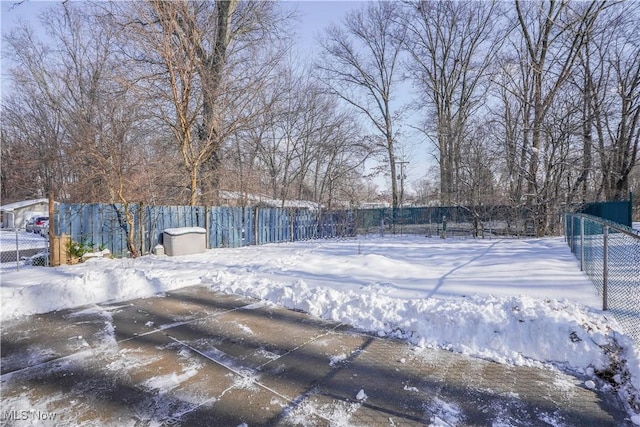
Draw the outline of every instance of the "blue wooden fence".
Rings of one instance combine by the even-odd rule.
[[[128,207],[134,219],[134,243],[142,254],[147,254],[158,244],[162,244],[163,230],[168,228],[187,227],[200,227],[207,230],[207,241],[209,248],[234,247],[354,235],[354,215],[352,211],[336,212],[311,211],[303,209],[255,208],[168,206],[145,206],[136,204]],[[92,246],[96,249],[107,248],[117,257],[128,256],[126,237],[129,225],[125,222],[125,206],[118,204],[59,204],[56,209],[53,222],[56,236],[69,235],[73,241],[80,242]]]
[[[126,243],[126,232],[127,228],[124,216],[124,210],[122,206],[105,204],[58,204],[54,213],[54,231],[57,236],[68,235],[75,241],[92,246],[97,249],[107,248],[114,254],[118,256],[126,255],[128,251]],[[139,230],[140,224],[139,207],[134,205],[131,209],[136,219],[135,224]]]

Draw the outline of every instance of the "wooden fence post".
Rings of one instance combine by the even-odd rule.
[[[139,248],[141,256],[147,254],[147,246],[145,243],[144,234],[144,221],[143,202],[138,202],[138,213],[137,213],[139,228]]]
[[[210,214],[210,210],[208,206],[204,207],[205,222],[206,238],[207,242],[206,243],[206,247],[207,249],[211,249],[211,231]]]
[[[259,246],[260,242],[258,238],[258,234],[259,222],[260,222],[259,217],[259,208],[255,206],[254,211],[254,225],[253,229],[254,239],[254,244]]]

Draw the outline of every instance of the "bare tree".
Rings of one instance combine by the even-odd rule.
[[[523,152],[528,154],[522,160],[527,163],[525,177],[526,187],[526,198],[533,213],[538,235],[544,235],[549,225],[549,206],[555,202],[549,198],[555,194],[551,177],[552,169],[540,170],[540,161],[543,154],[549,159],[556,147],[553,143],[553,136],[545,132],[546,126],[545,121],[554,104],[556,97],[572,74],[579,53],[599,14],[605,6],[604,2],[593,1],[581,7],[572,7],[570,3],[551,0],[546,2],[533,2],[524,4],[519,1],[515,1],[519,33],[523,41],[522,63],[526,64],[523,73],[522,83],[528,85],[522,92],[523,97],[520,101],[524,103],[523,119]]]
[[[246,153],[253,153],[246,156],[257,161],[256,166],[266,174],[265,179],[269,181],[268,190],[272,198],[281,200],[283,206],[287,199],[296,198],[331,204],[336,193],[332,192],[345,179],[345,172],[363,164],[370,153],[360,133],[360,127],[340,109],[338,99],[328,94],[310,76],[307,68],[298,68],[291,63],[283,65],[259,101],[264,103],[260,118],[247,134]]]
[[[400,58],[404,42],[404,29],[396,25],[398,18],[398,5],[392,2],[377,2],[368,4],[366,8],[350,12],[344,20],[343,27],[333,26],[326,30],[324,38],[321,42],[323,52],[317,66],[321,71],[321,77],[333,94],[337,95],[365,116],[377,132],[381,147],[386,154],[391,178],[393,207],[398,209],[399,201],[396,162],[397,128],[399,117],[399,109],[393,109],[394,91],[398,77]]]
[[[140,80],[141,86],[151,88],[160,100],[170,94],[162,104],[164,119],[173,131],[184,167],[189,177],[189,205],[197,204],[202,195],[214,200],[219,186],[219,169],[224,145],[233,134],[248,123],[255,95],[262,87],[282,51],[278,48],[280,25],[288,19],[288,14],[280,14],[275,2],[203,1],[182,1],[170,2],[150,0],[146,2],[119,5],[113,15],[117,18],[127,40],[123,42],[131,57],[146,65]],[[174,111],[167,111],[169,105]]]
[[[64,135],[60,112],[50,108],[49,100],[32,87],[19,86],[21,91],[8,97],[3,101],[2,140],[2,200],[18,200],[54,196],[70,178],[70,173],[61,153]],[[24,68],[20,74],[25,74]]]
[[[485,102],[489,68],[500,46],[501,37],[496,30],[500,15],[498,2],[459,2],[415,1],[407,4],[407,8],[403,21],[408,30],[407,45],[411,58],[407,66],[415,86],[420,89],[420,107],[428,112],[423,131],[429,136],[433,131],[436,136],[432,139],[437,146],[440,171],[440,195],[442,205],[450,205],[459,201],[460,164],[465,154],[464,142],[469,131],[470,118]]]
[[[582,79],[578,84],[584,96],[584,170],[579,179],[584,185],[589,170],[593,169],[593,163],[599,161],[601,181],[601,190],[606,200],[621,200],[626,198],[629,190],[629,176],[633,168],[637,164],[640,139],[640,37],[636,30],[635,25],[640,17],[640,7],[636,4],[628,4],[623,7],[610,8],[603,12],[593,31],[589,35],[580,56],[579,69]],[[597,161],[592,154],[593,148],[597,154]]]
[[[9,49],[3,53],[9,55],[16,65],[11,71],[12,84],[15,89],[11,95],[3,99],[3,132],[12,139],[3,139],[3,148],[14,144],[14,156],[7,158],[3,156],[3,168],[8,165],[6,161],[10,159],[18,160],[21,154],[26,155],[27,168],[22,172],[36,177],[31,194],[53,198],[60,191],[67,176],[63,153],[65,133],[62,123],[62,112],[58,107],[59,82],[54,81],[51,76],[53,70],[48,70],[48,60],[53,56],[49,46],[39,40],[31,28],[23,26],[6,35],[5,40]],[[15,150],[25,150],[20,153]]]
[[[330,210],[333,206],[351,207],[358,206],[362,199],[362,195],[365,185],[362,181],[362,171],[364,163],[375,151],[369,140],[363,136],[359,125],[347,112],[338,110],[335,100],[327,100],[329,109],[322,108],[322,111],[330,111],[330,114],[324,116],[318,115],[320,121],[316,127],[317,148],[314,152],[313,157],[314,170],[312,187],[315,201],[324,205]]]
[[[19,52],[16,58],[21,66],[16,83],[26,97],[19,105],[24,108],[30,104],[31,116],[16,117],[13,125],[18,127],[30,124],[42,134],[32,142],[40,151],[44,150],[42,158],[51,163],[50,169],[70,170],[69,176],[61,179],[49,179],[49,186],[68,200],[82,202],[107,202],[122,205],[123,220],[120,224],[127,234],[127,246],[132,256],[138,256],[139,252],[133,235],[134,223],[131,206],[144,198],[140,185],[141,165],[147,151],[142,144],[147,140],[136,131],[145,120],[145,116],[140,114],[139,104],[130,93],[130,86],[126,78],[126,65],[115,55],[113,28],[103,24],[91,8],[81,5],[63,4],[48,11],[41,21],[50,38],[47,45],[41,43],[26,29],[9,38],[11,47]]]
[[[156,36],[160,39],[151,41],[166,68],[168,85],[171,103],[174,109],[173,113],[165,112],[163,116],[172,131],[178,146],[180,155],[188,175],[189,204],[193,206],[197,204],[199,191],[199,173],[203,163],[208,159],[214,149],[214,142],[209,138],[199,139],[195,131],[201,107],[199,99],[200,95],[197,78],[196,64],[198,60],[194,42],[190,40],[191,34],[181,30],[182,15],[186,15],[188,20],[193,18],[188,4],[181,2],[152,2],[153,14],[143,19],[151,22],[156,14],[161,27]]]

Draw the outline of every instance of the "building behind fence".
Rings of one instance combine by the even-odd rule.
[[[640,233],[626,226],[586,214],[567,214],[565,218],[565,236],[571,250],[579,261],[581,270],[585,272],[593,283],[602,299],[603,310],[610,310],[627,334],[640,344]]]

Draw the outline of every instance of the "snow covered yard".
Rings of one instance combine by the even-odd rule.
[[[36,233],[31,233],[24,231],[4,230],[0,230],[0,251],[15,251],[18,247],[37,248],[45,248],[48,242],[46,238]]]
[[[95,259],[79,265],[54,268],[28,267],[19,271],[3,271],[1,293],[2,319],[105,301],[119,301],[151,295],[191,285],[203,285],[217,291],[253,297],[375,332],[380,336],[388,335],[406,339],[418,346],[443,348],[504,363],[532,366],[551,366],[593,377],[584,386],[617,389],[634,423],[640,426],[640,351],[612,318],[600,310],[601,302],[593,286],[579,268],[562,238],[479,240],[428,239],[421,236],[390,236],[339,240],[312,241],[234,249],[215,249],[202,254],[181,257],[147,256],[136,259]]]

